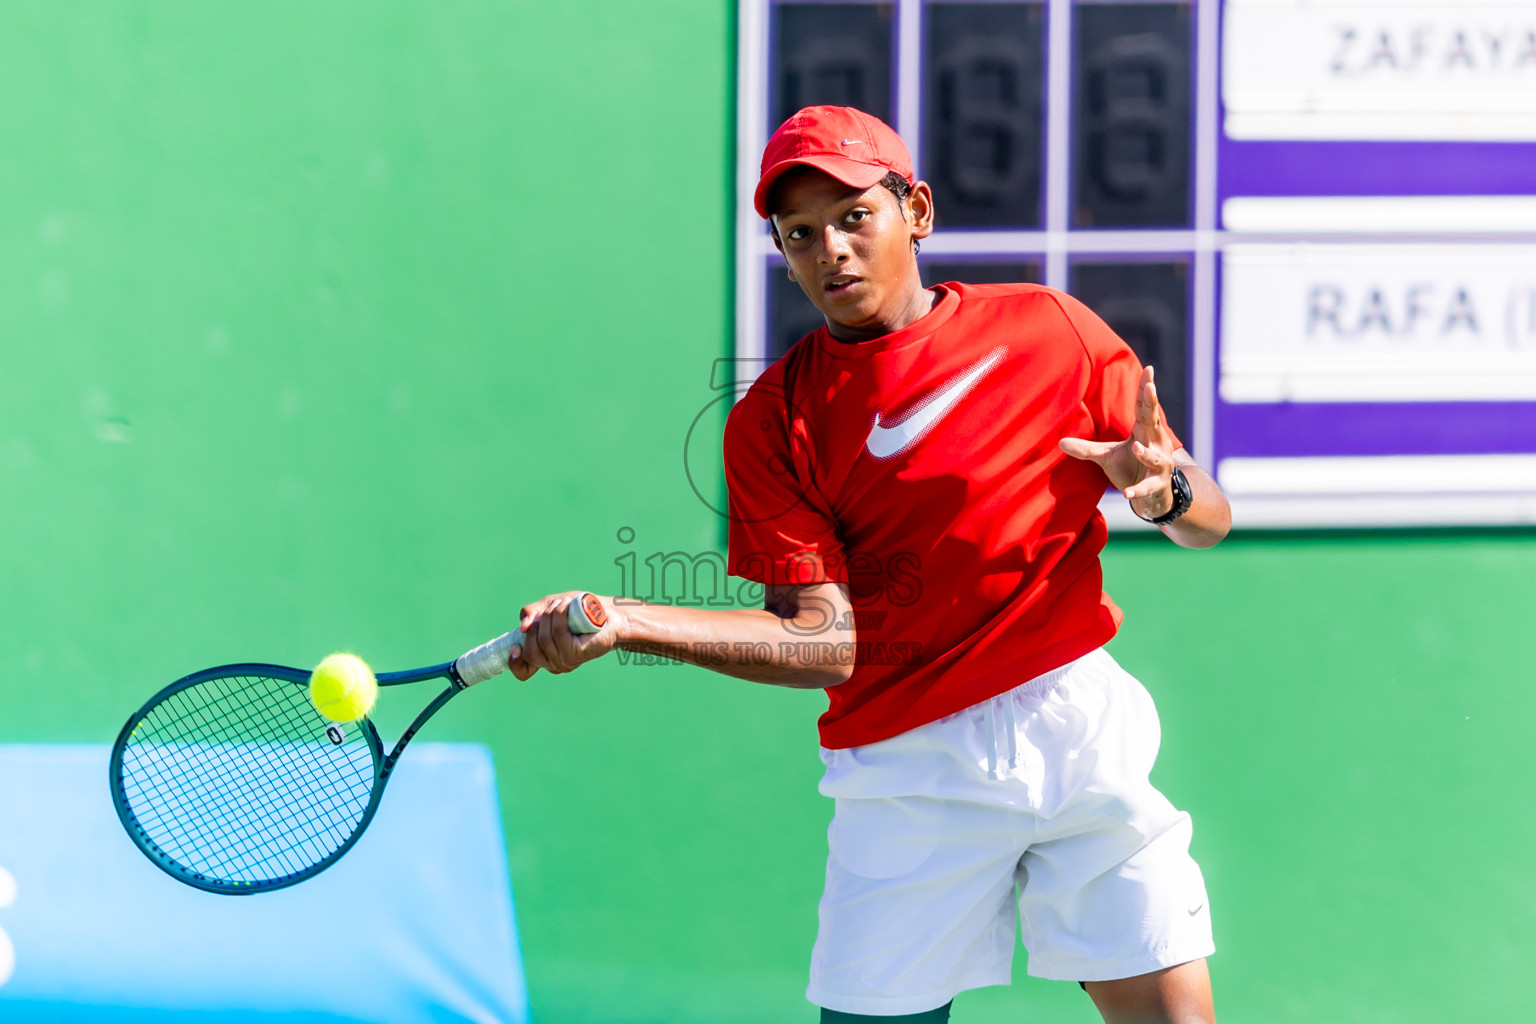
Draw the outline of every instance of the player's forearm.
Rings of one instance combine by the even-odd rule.
[[[1190,459],[1178,457],[1177,461],[1190,486],[1192,501],[1190,508],[1174,522],[1161,527],[1165,535],[1181,546],[1189,548],[1209,548],[1220,542],[1229,532],[1231,524],[1230,506],[1219,486],[1205,471]]]
[[[712,610],[661,605],[627,604],[616,605],[623,618],[617,646],[623,650],[661,655],[752,682],[795,688],[824,688],[846,681],[854,666],[854,631],[840,628],[832,608],[802,607],[786,617],[764,609]]]

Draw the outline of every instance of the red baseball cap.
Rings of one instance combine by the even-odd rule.
[[[914,177],[910,153],[898,134],[881,120],[855,108],[823,105],[803,108],[782,124],[768,141],[763,154],[760,179],[754,194],[754,208],[765,220],[769,215],[766,205],[771,186],[786,172],[802,165],[815,168],[850,186],[863,189],[876,185],[887,173],[894,172],[909,181]]]

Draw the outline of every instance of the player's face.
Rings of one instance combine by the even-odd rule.
[[[786,174],[773,193],[775,239],[795,280],[827,319],[833,334],[841,340],[861,340],[880,336],[907,325],[932,305],[922,287],[912,241],[931,232],[931,197],[926,183],[918,182],[904,204],[881,184],[859,191],[821,172],[808,167]]]

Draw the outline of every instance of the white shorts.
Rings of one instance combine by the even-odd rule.
[[[1214,950],[1205,881],[1188,851],[1192,822],[1151,785],[1148,776],[1160,744],[1160,727],[1151,696],[1101,649],[979,705],[876,744],[821,752],[827,768],[819,790],[837,800],[807,996],[815,1005],[847,1013],[884,1016],[918,1013],[943,1005],[964,989],[1010,982],[1016,922],[1020,922],[1031,976],[1091,982],[1135,976],[1207,956]]]

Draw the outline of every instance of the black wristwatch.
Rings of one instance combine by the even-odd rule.
[[[1155,518],[1138,517],[1151,524],[1160,526],[1171,523],[1188,511],[1193,501],[1193,495],[1187,479],[1179,467],[1174,467],[1171,476],[1171,484],[1174,498],[1172,506],[1168,512]]]

